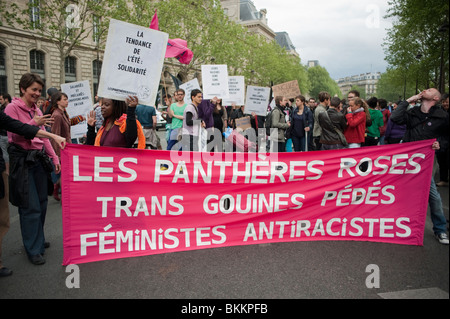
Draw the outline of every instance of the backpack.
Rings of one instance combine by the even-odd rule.
[[[266,115],[265,122],[265,126],[264,124],[266,131],[266,136],[270,136],[270,129],[272,125],[272,114],[273,110],[272,110]]]
[[[274,110],[278,108],[281,111],[282,115],[283,116],[284,116],[284,112],[282,111],[280,107],[277,106],[266,115],[265,124],[264,126],[266,130],[266,136],[270,136],[270,130],[272,127],[272,114]]]

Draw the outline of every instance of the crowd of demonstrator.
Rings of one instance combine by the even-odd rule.
[[[168,150],[210,151],[227,150],[222,144],[231,143],[226,137],[232,130],[256,143],[256,150],[263,145],[271,152],[294,152],[320,150],[335,150],[415,141],[429,139],[438,139],[433,145],[439,165],[440,179],[437,186],[448,186],[449,136],[448,94],[441,95],[436,89],[431,88],[407,99],[393,103],[374,97],[364,100],[357,91],[349,91],[346,101],[322,91],[316,98],[305,99],[301,94],[293,99],[277,96],[265,117],[245,112],[245,106],[223,106],[221,99],[204,100],[200,90],[191,90],[189,98],[185,100],[185,90],[177,89],[172,102],[172,95],[166,94],[164,98],[167,109],[162,114],[166,122],[166,138]],[[0,167],[3,177],[0,181],[0,256],[2,239],[9,228],[9,202],[18,207],[24,248],[31,263],[38,265],[45,263],[44,252],[51,245],[45,240],[44,225],[49,194],[60,201],[60,150],[71,141],[70,127],[86,120],[87,126],[85,143],[89,145],[132,148],[162,149],[161,141],[156,133],[157,115],[155,107],[140,105],[137,97],[129,95],[124,102],[101,97],[86,118],[81,115],[71,119],[66,110],[68,103],[67,95],[54,88],[47,90],[49,97],[46,101],[40,96],[45,83],[37,74],[27,73],[22,76],[19,84],[20,96],[13,99],[6,93],[0,95],[0,138],[1,146]],[[441,198],[432,179],[429,201],[434,232],[439,242],[447,245],[446,220],[443,214]],[[239,126],[238,119],[249,117],[251,127],[246,130]],[[11,275],[12,271],[3,266],[0,258],[0,277]],[[206,136],[206,146],[202,144],[204,131],[209,132]],[[239,150],[235,144],[229,150]]]

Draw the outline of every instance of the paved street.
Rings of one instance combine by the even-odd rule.
[[[368,299],[391,298],[449,298],[449,246],[440,245],[433,235],[431,222],[428,215],[423,247],[361,242],[306,242],[269,244],[210,249],[114,260],[79,265],[80,275],[80,288],[66,288],[66,279],[69,275],[61,264],[63,255],[61,205],[50,197],[46,225],[46,238],[52,245],[45,253],[46,265],[35,266],[28,262],[22,246],[17,209],[11,206],[11,228],[4,241],[3,248],[3,260],[5,265],[13,270],[13,276],[0,279],[0,298],[156,298],[193,299],[216,298],[237,299],[284,298],[288,299],[309,298],[361,298]],[[365,270],[368,265],[377,265],[380,273],[380,288],[366,288],[366,278],[371,274]],[[447,220],[449,198],[448,187],[439,189],[443,198]],[[161,138],[165,131],[160,131]]]

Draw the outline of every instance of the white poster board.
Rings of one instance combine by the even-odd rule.
[[[154,106],[160,81],[168,40],[168,34],[145,27],[135,25],[113,19],[111,19],[108,34],[99,85],[98,96],[124,101],[130,95],[139,97],[139,104]]]
[[[227,65],[201,65],[202,75],[203,99],[211,99],[215,97],[219,98],[224,99],[228,98],[229,94],[228,78],[228,74]]]
[[[190,94],[192,90],[197,89],[201,90],[199,83],[197,78],[194,78],[194,79],[180,85],[179,88],[184,90],[185,91],[185,95],[184,100],[187,104],[191,102],[191,99]]]
[[[229,96],[226,100],[225,98],[222,102],[222,105],[228,106],[233,104],[238,105],[244,105],[245,103],[245,80],[244,76],[230,76],[228,80],[229,90]]]
[[[252,86],[248,86],[247,89],[245,108],[245,113],[250,115],[253,111],[258,115],[262,116],[266,116],[270,97],[270,88]]]
[[[69,116],[71,118],[81,115],[86,118],[88,113],[93,109],[91,90],[90,84],[88,80],[84,81],[76,82],[71,83],[61,84],[61,91],[67,94],[69,103],[67,109],[66,109]],[[81,138],[86,134],[87,130],[87,125],[86,120],[76,125],[71,126],[71,138]]]

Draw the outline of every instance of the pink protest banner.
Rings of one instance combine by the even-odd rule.
[[[218,247],[292,241],[337,240],[369,241],[422,246],[434,154],[431,140],[420,142],[333,151],[267,154],[249,153],[211,153],[159,151],[68,145],[62,153],[62,185],[64,256],[63,265],[76,264],[103,260]],[[367,162],[365,170],[361,165]]]

